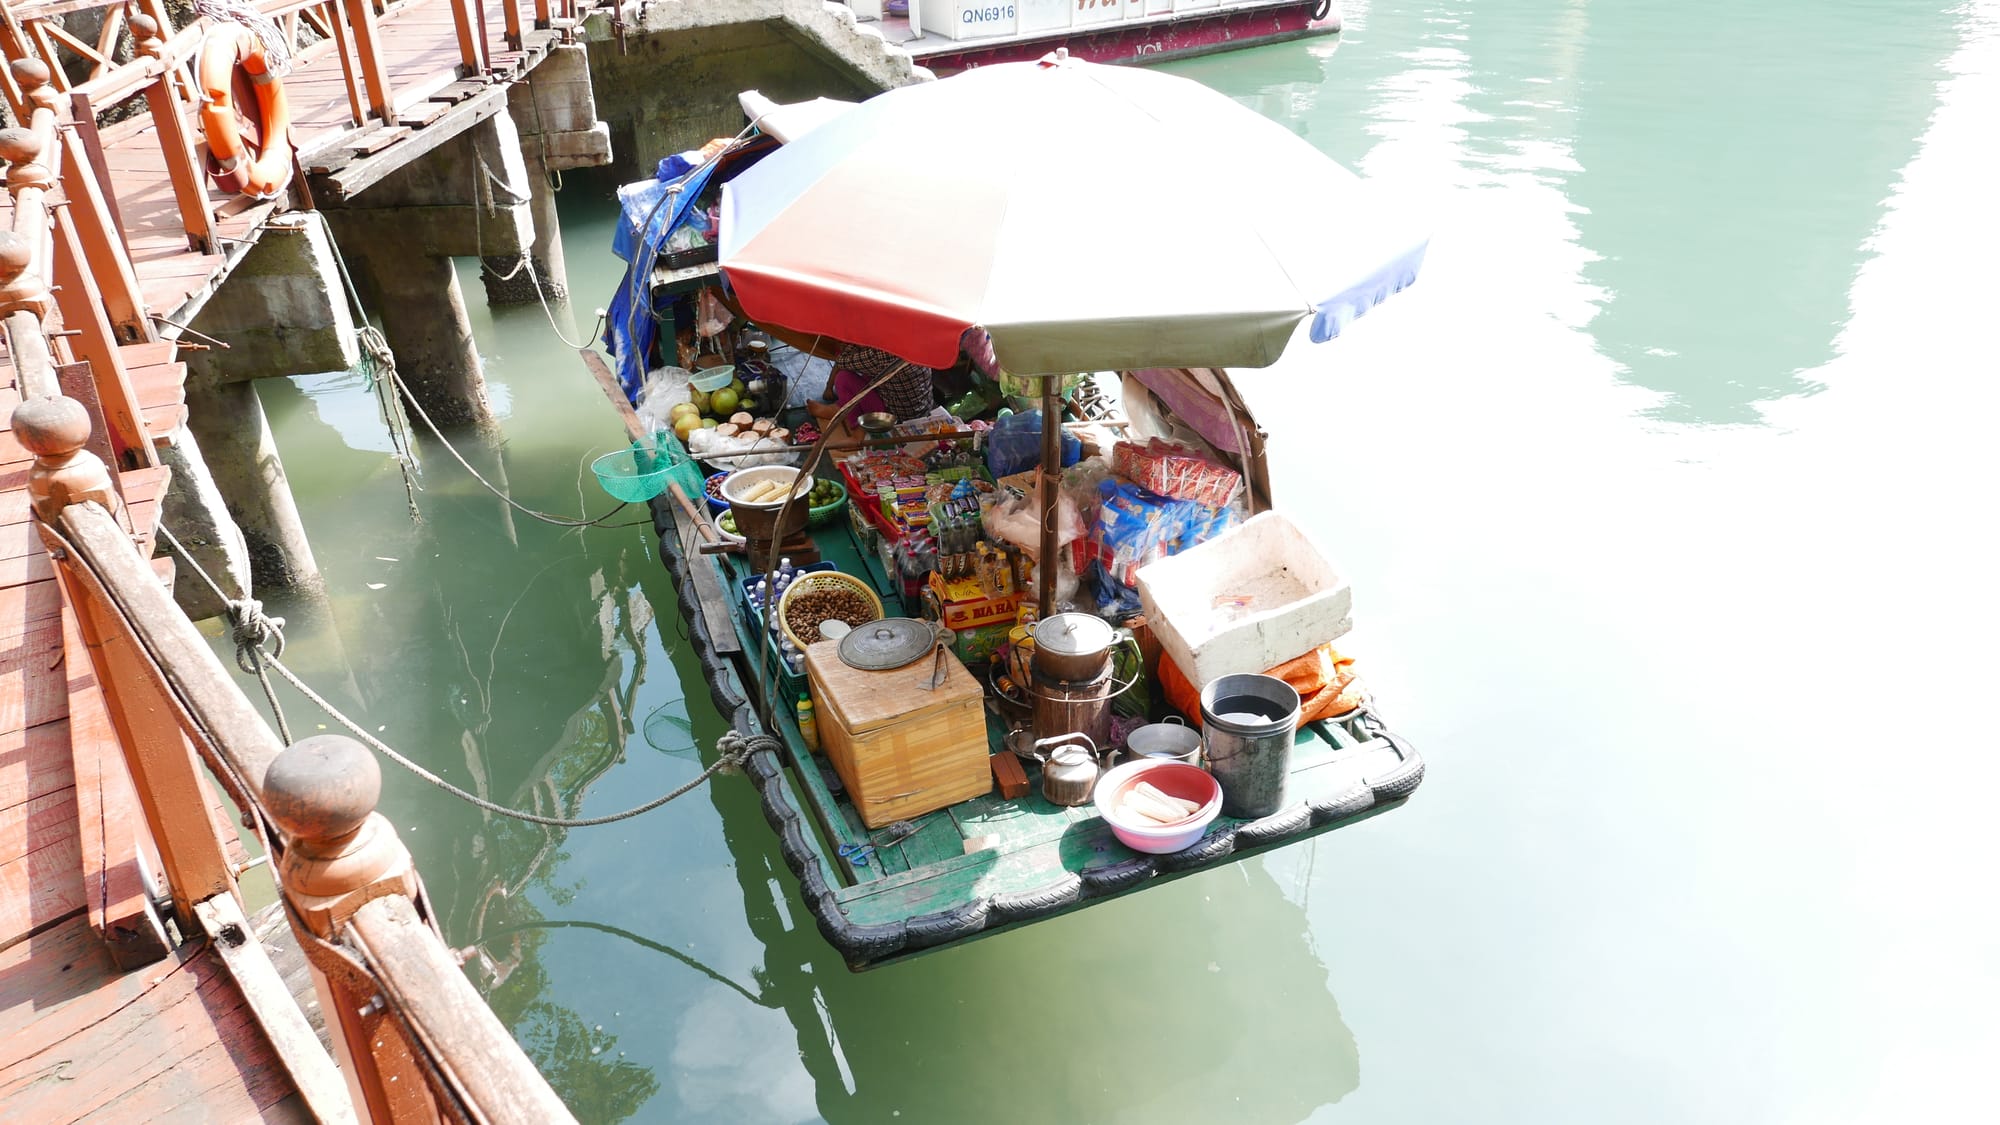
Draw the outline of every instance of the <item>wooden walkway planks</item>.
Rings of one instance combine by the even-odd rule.
[[[0,469],[0,557],[0,595],[0,1122],[115,1120],[233,1122],[309,1120],[285,1072],[214,950],[195,942],[128,974],[117,970],[107,932],[125,957],[147,945],[139,864],[152,862],[123,758],[46,553],[38,547],[25,490],[28,460],[7,431]],[[141,552],[149,552],[169,471],[153,467],[119,474]],[[177,369],[167,345],[140,346],[128,358],[155,361],[143,371]],[[16,402],[11,365],[0,365],[0,393],[9,417]],[[179,375],[160,375],[153,394],[178,400]],[[210,794],[219,832],[234,842],[229,818]]]
[[[85,919],[77,917],[31,940],[0,952],[0,1121],[57,1124],[89,1120],[167,1122],[302,1122],[311,1120],[269,1049],[220,957],[206,943],[187,945],[163,961],[131,973],[118,974]]]

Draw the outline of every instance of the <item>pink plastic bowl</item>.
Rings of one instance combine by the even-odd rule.
[[[1221,786],[1205,769],[1171,760],[1144,758],[1115,767],[1101,778],[1094,792],[1095,807],[1123,844],[1139,852],[1165,854],[1182,850],[1197,842],[1219,813],[1222,802]],[[1186,822],[1164,826],[1126,812],[1120,807],[1126,793],[1143,780],[1165,793],[1202,805]]]

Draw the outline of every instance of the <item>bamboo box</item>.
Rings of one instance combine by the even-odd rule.
[[[920,815],[991,791],[982,691],[978,681],[951,652],[943,654],[944,680],[936,690],[926,690],[932,676],[932,656],[890,672],[854,670],[839,659],[837,641],[823,641],[807,647],[806,665],[821,744],[865,825],[871,829]]]

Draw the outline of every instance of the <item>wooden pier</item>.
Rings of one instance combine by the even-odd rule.
[[[300,182],[285,202],[260,202],[215,191],[200,169],[191,60],[202,44],[203,22],[175,29],[159,0],[120,6],[77,0],[7,1],[0,42],[10,64],[0,82],[18,128],[0,134],[9,197],[0,207],[0,410],[12,427],[0,433],[0,1122],[568,1120],[566,1112],[466,981],[426,917],[407,854],[372,808],[373,763],[358,746],[284,750],[164,590],[173,567],[152,557],[167,476],[156,447],[185,423],[184,368],[172,335],[240,260],[273,210],[311,205],[309,184],[336,199],[351,195],[505,105],[506,93],[582,16],[575,2],[503,0],[268,0],[260,5],[299,47],[288,78]],[[246,860],[235,826],[246,819],[272,847],[284,898],[304,946],[343,950],[355,968],[329,974],[323,952],[314,991],[334,1014],[332,1063],[245,927],[235,880]],[[103,32],[82,39],[55,16],[103,8]],[[142,112],[120,119],[106,110],[144,97]],[[208,776],[232,789],[226,805]]]

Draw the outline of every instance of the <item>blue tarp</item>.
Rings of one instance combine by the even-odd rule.
[[[618,191],[621,215],[613,240],[613,251],[628,263],[627,271],[608,308],[607,345],[616,362],[616,372],[628,398],[636,398],[643,381],[648,357],[659,329],[651,303],[651,276],[655,258],[663,251],[668,239],[686,220],[700,194],[722,162],[713,160],[669,180],[654,179],[626,185]],[[668,174],[687,164],[679,157],[661,161],[659,172]]]

